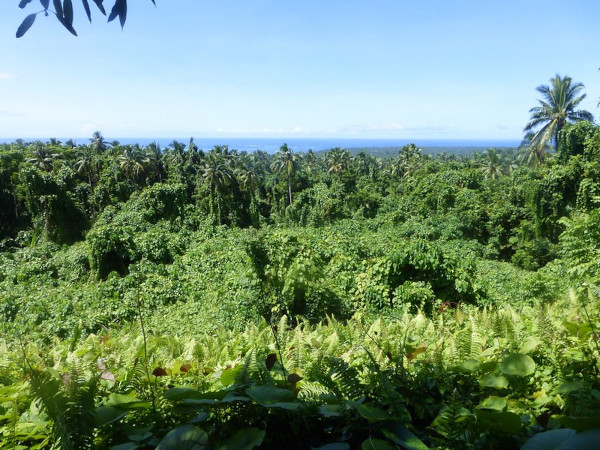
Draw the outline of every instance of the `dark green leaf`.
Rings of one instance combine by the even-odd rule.
[[[67,26],[72,27],[73,21],[73,11],[72,0],[64,0],[63,3],[63,7],[65,22]]]
[[[262,444],[265,436],[265,431],[254,427],[248,427],[250,428],[245,428],[238,431],[232,436],[224,441],[219,448],[219,450],[250,450]]]
[[[198,450],[203,449],[208,437],[206,432],[195,426],[186,424],[172,430],[163,438],[156,448],[156,450]]]
[[[127,0],[116,0],[114,5],[108,18],[108,22],[113,21],[118,15],[120,22],[122,29],[126,21],[127,13]]]
[[[265,407],[277,407],[290,410],[296,410],[300,405],[296,400],[294,393],[290,390],[277,388],[273,386],[266,385],[262,385],[254,388],[250,388],[246,390],[246,394],[254,401]]]
[[[36,14],[29,14],[24,20],[19,27],[16,33],[16,37],[19,38],[23,36],[29,29],[33,24],[34,23],[36,18]]]
[[[427,450],[428,448],[423,442],[407,429],[405,427],[400,425],[390,426],[382,429],[383,434],[390,440],[406,449],[411,450]]]
[[[350,448],[349,444],[345,443],[331,443],[315,448],[312,449],[315,450],[346,450],[350,449]]]
[[[102,406],[97,408],[94,413],[95,422],[97,427],[101,427],[117,421],[122,418],[130,412],[126,409],[119,408],[108,406]]]
[[[111,446],[109,450],[132,450],[136,449],[140,447],[140,444],[139,444],[135,442],[127,442],[127,443]]]
[[[355,408],[358,413],[364,418],[371,422],[385,421],[393,418],[385,411],[381,409],[374,406],[353,401],[348,401],[347,404]]]
[[[49,0],[40,0],[40,2],[46,11],[49,7]]]
[[[523,445],[522,450],[557,450],[562,448],[562,444],[569,440],[575,434],[575,430],[565,429],[558,429],[540,433],[531,438]]]
[[[381,439],[369,438],[362,442],[361,450],[393,450],[397,448],[388,441]]]
[[[83,5],[87,16],[90,23],[92,22],[91,15],[91,11],[89,5],[88,0],[82,0]]]
[[[563,383],[562,383],[556,391],[557,394],[566,394],[583,389],[583,385],[580,382],[576,381],[567,381]]]
[[[53,0],[53,5],[54,3],[55,10],[58,20],[62,23],[64,23],[64,17],[62,5],[60,1],[61,0]]]
[[[21,0],[18,6],[20,7],[18,8],[23,8],[33,0]]]
[[[573,417],[564,415],[560,415],[555,417],[564,427],[576,430],[577,432],[581,431],[593,429],[600,429],[600,417],[596,416],[592,417]]]
[[[521,430],[521,417],[515,413],[509,412],[495,412],[483,410],[477,410],[476,415],[481,425],[488,429],[508,434],[519,434]]]
[[[103,0],[93,0],[97,7],[101,12],[104,15],[106,15],[106,12],[103,5]]]

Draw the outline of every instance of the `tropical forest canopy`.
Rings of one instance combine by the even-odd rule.
[[[166,148],[109,142],[97,131],[86,145],[58,141],[6,143],[0,146],[0,358],[0,448],[320,448],[406,449],[445,448],[550,448],[594,448],[600,440],[600,395],[598,330],[600,325],[600,129],[589,112],[579,110],[584,86],[558,74],[538,89],[543,98],[532,111],[521,148],[491,149],[470,156],[450,154],[425,155],[416,144],[407,145],[389,159],[337,148],[321,153],[298,153],[284,143],[276,154],[239,152],[225,145],[200,150],[193,142],[173,142]]]

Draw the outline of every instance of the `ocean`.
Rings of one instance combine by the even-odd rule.
[[[521,140],[482,139],[478,140],[452,140],[430,139],[366,139],[344,138],[328,138],[324,139],[314,138],[230,138],[222,137],[208,138],[194,138],[195,145],[206,151],[217,145],[228,145],[229,149],[250,152],[260,150],[270,153],[275,153],[284,142],[294,151],[305,152],[311,149],[315,152],[339,147],[344,149],[377,148],[400,148],[405,145],[413,143],[422,148],[442,148],[446,150],[451,149],[503,147],[518,147]],[[147,137],[133,138],[116,138],[105,135],[105,139],[109,142],[116,140],[122,145],[135,144],[146,146],[154,141],[163,149],[167,147],[175,140],[188,146],[190,137],[162,138],[151,138]],[[89,143],[89,139],[85,138],[73,139],[77,144],[82,145]],[[28,143],[36,140],[47,141],[48,139],[36,138],[34,139],[22,139]],[[0,142],[13,142],[15,139],[0,138]],[[63,142],[69,138],[57,138]]]

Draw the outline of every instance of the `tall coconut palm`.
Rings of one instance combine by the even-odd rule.
[[[157,142],[153,142],[148,145],[146,151],[146,155],[148,159],[149,163],[149,169],[154,179],[162,183],[164,179],[165,175],[165,169],[163,161],[163,154],[160,146]]]
[[[558,133],[563,129],[566,124],[581,121],[594,121],[593,115],[589,111],[575,109],[586,98],[586,94],[579,95],[585,86],[578,82],[574,83],[570,77],[566,76],[562,77],[558,74],[550,80],[551,84],[538,86],[536,90],[544,96],[544,100],[538,100],[541,105],[530,109],[531,119],[527,124],[524,131],[532,131],[541,125],[540,129],[534,133],[530,140],[530,146],[540,147],[542,152],[549,143],[557,144]]]
[[[548,152],[552,149],[549,141],[544,141],[534,142],[533,140],[535,133],[533,132],[528,132],[525,136],[519,148],[517,158],[518,162],[527,166],[532,169],[535,169],[544,164],[548,156]]]
[[[486,150],[481,168],[481,169],[485,176],[485,178],[496,179],[505,175],[508,170],[505,161],[500,153],[495,148]]]
[[[348,150],[343,150],[339,147],[337,147],[332,149],[328,152],[326,157],[328,166],[328,173],[332,174],[334,173],[338,174],[348,169],[351,159]]]
[[[286,174],[288,184],[289,204],[291,205],[293,201],[292,196],[292,192],[291,181],[293,176],[297,170],[299,165],[297,155],[290,149],[285,142],[280,148],[276,155],[272,164],[272,169],[277,172]]]
[[[95,131],[90,141],[90,145],[96,153],[103,153],[107,150],[110,145],[104,138],[100,131]]]
[[[26,160],[30,163],[36,166],[40,169],[44,171],[48,171],[52,170],[54,158],[59,155],[51,153],[45,145],[40,142],[37,142],[32,145],[33,157]]]
[[[128,178],[136,185],[139,177],[142,174],[146,172],[146,168],[150,161],[148,157],[145,153],[139,146],[135,145],[136,146],[126,146],[122,154],[118,158],[119,164],[125,175]]]
[[[88,146],[83,146],[77,153],[77,160],[75,163],[74,167],[78,174],[81,175],[87,176],[92,192],[94,188],[93,177],[94,179],[96,161],[95,160],[95,154],[93,149]]]

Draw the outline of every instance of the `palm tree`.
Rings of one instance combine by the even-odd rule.
[[[418,168],[420,160],[422,159],[421,148],[417,147],[414,143],[411,143],[402,147],[392,162],[389,169],[392,176],[398,176],[404,178],[408,177]]]
[[[92,148],[96,153],[102,153],[107,150],[107,149],[110,145],[104,138],[101,133],[100,131],[95,131],[93,134],[92,138],[90,140],[90,145]]]
[[[544,153],[547,144],[552,143],[556,148],[558,134],[568,122],[591,121],[595,120],[590,112],[583,110],[575,110],[587,94],[577,96],[585,86],[581,83],[573,83],[569,76],[562,77],[558,74],[550,80],[551,86],[544,85],[538,86],[536,90],[544,96],[544,100],[538,100],[541,105],[530,109],[531,119],[523,131],[531,131],[541,125],[540,129],[534,133],[530,140],[530,146],[541,147],[538,151]]]
[[[524,164],[530,168],[535,169],[545,163],[548,153],[551,149],[550,143],[548,141],[542,142],[532,142],[535,135],[535,132],[528,132],[525,136],[519,148],[517,159],[520,164]]]
[[[50,152],[45,145],[40,142],[37,142],[32,145],[33,157],[26,161],[36,166],[40,169],[44,171],[50,171],[52,168],[54,158],[59,155],[51,153]]]
[[[272,164],[272,169],[277,172],[286,174],[288,184],[289,204],[291,205],[293,201],[292,194],[291,179],[297,170],[299,165],[297,155],[295,155],[285,142],[278,151]]]
[[[327,155],[328,173],[334,173],[338,174],[346,170],[350,163],[350,155],[348,150],[342,150],[339,146],[329,151]]]
[[[126,177],[130,179],[133,183],[137,185],[137,180],[141,174],[145,172],[146,168],[150,161],[148,157],[143,150],[139,148],[136,144],[135,146],[126,146],[122,154],[118,158],[119,164]]]
[[[77,147],[77,146],[76,142],[72,139],[68,139],[65,143],[64,146],[70,149],[74,149],[73,148]]]
[[[93,192],[94,186],[93,181],[93,177],[95,161],[95,153],[91,147],[86,146],[81,148],[78,152],[77,156],[77,160],[74,166],[75,169],[79,175],[87,175],[89,184]]]
[[[151,142],[148,146],[146,150],[146,155],[148,158],[150,169],[153,174],[155,179],[162,183],[163,182],[165,170],[163,162],[163,155],[159,144],[155,142]]]
[[[506,165],[502,157],[499,153],[497,149],[489,149],[484,153],[485,157],[481,168],[486,178],[496,179],[500,177],[505,175],[507,170]]]

